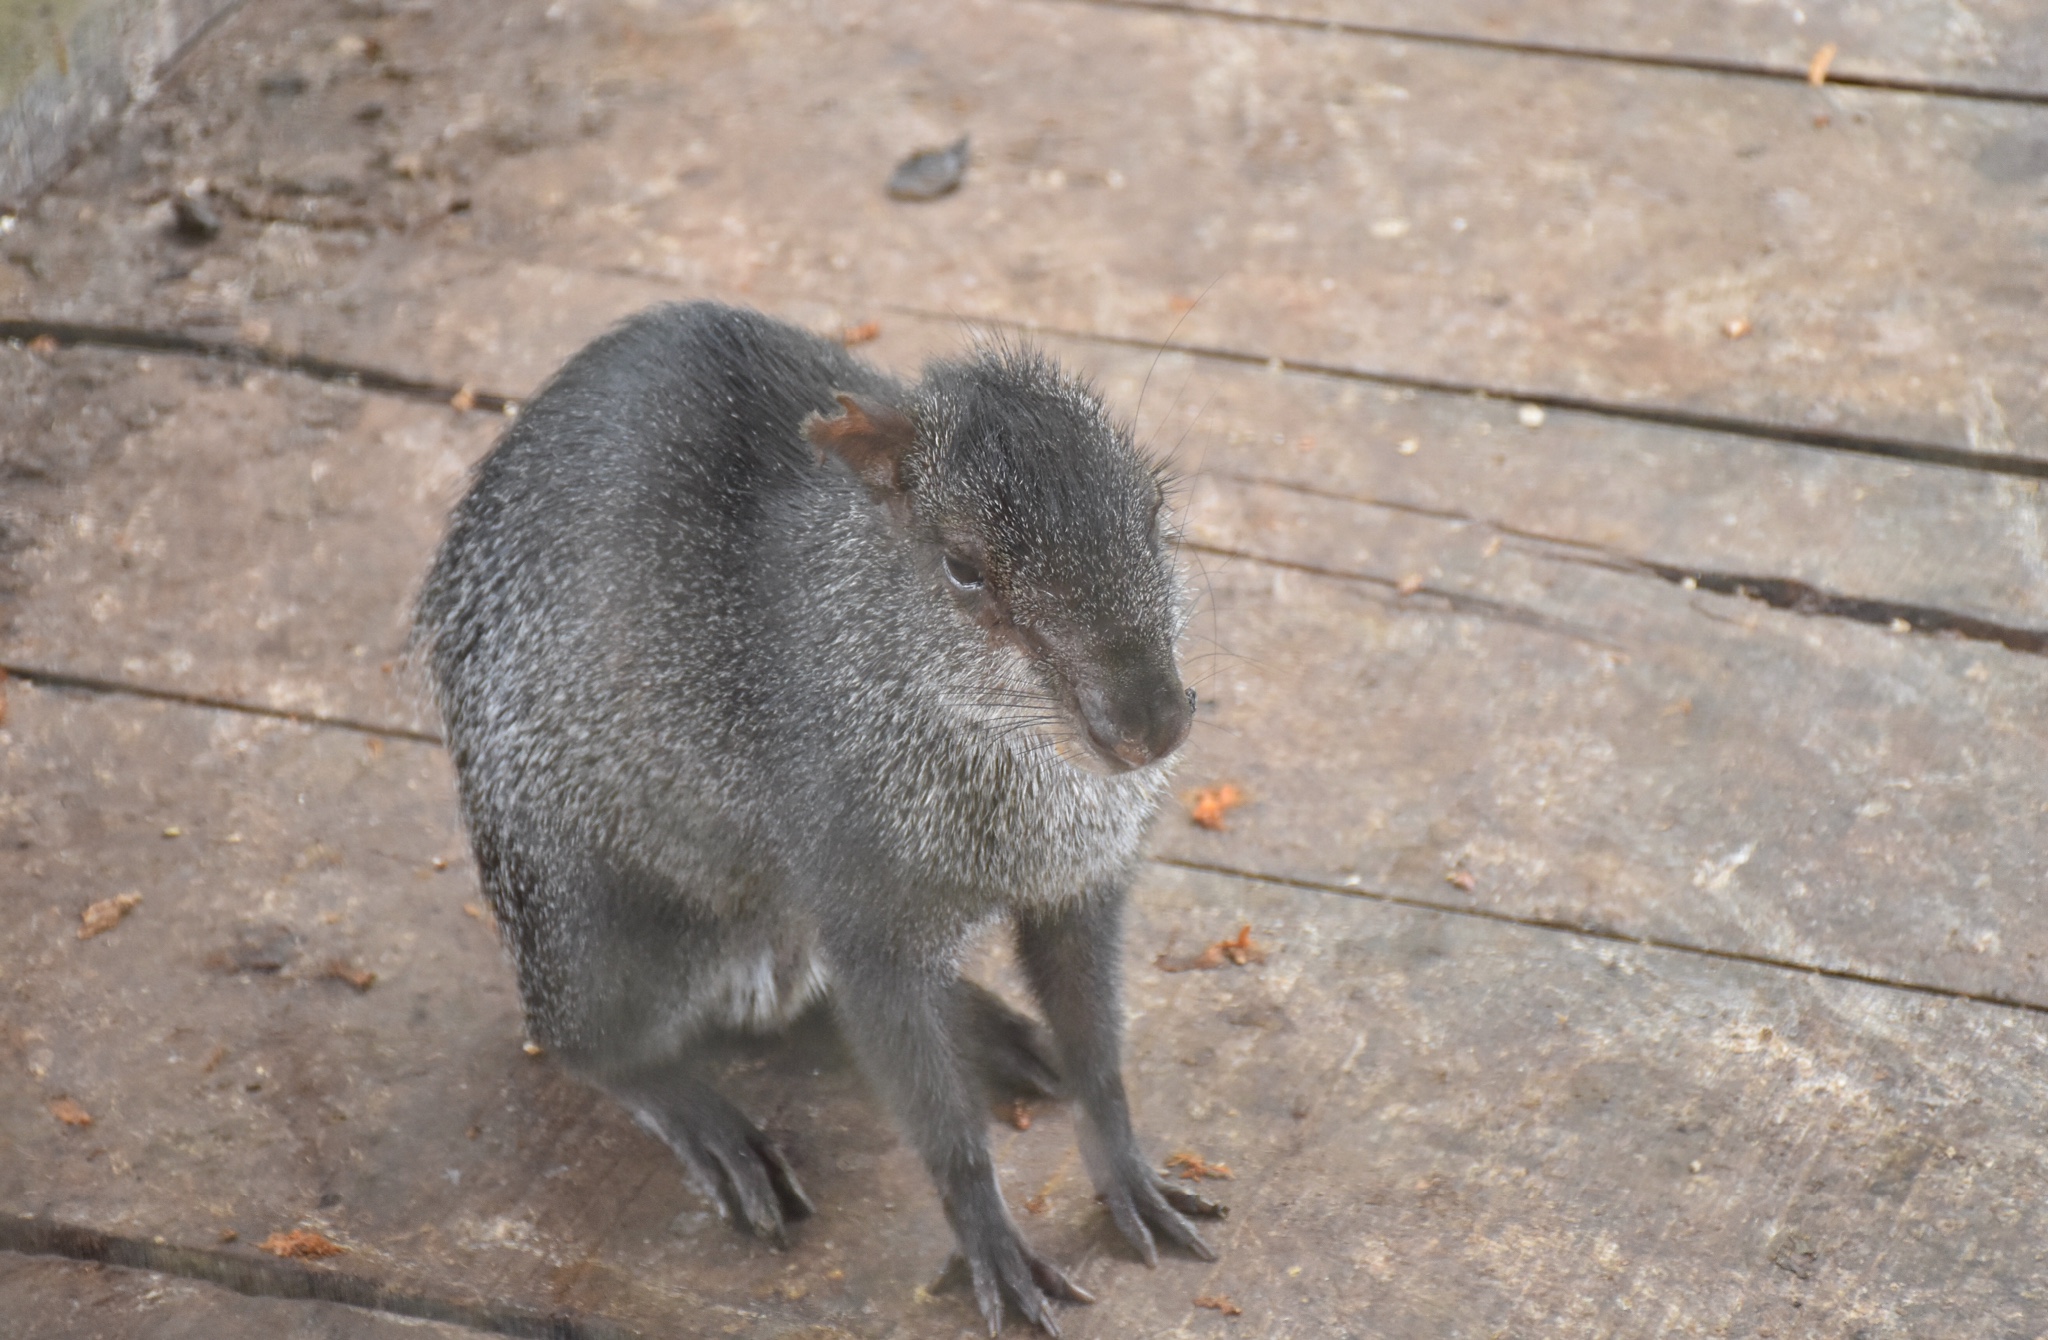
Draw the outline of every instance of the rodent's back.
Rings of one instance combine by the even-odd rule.
[[[855,489],[816,460],[799,430],[806,415],[832,410],[834,392],[849,389],[894,400],[902,390],[828,342],[746,311],[704,303],[653,308],[584,348],[533,400],[478,469],[422,591],[417,618],[467,802],[500,811],[555,811],[580,799],[594,801],[580,821],[626,822],[615,805],[665,785],[745,786],[729,773],[753,756],[744,732],[779,660],[772,647],[793,513],[855,510]]]

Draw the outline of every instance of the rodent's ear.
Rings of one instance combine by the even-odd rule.
[[[905,414],[893,408],[840,392],[835,397],[843,413],[829,418],[812,413],[802,424],[805,437],[817,450],[821,461],[829,454],[845,462],[878,499],[887,500],[902,497],[901,463],[916,441],[915,425]]]

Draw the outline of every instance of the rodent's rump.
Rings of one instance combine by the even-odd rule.
[[[1037,1027],[976,996],[951,967],[967,934],[997,915],[1054,937],[1089,921],[1109,950],[1067,949],[1091,981],[1063,1001],[1059,963],[1035,980],[1063,1054],[1041,1068],[1080,1072],[1082,1104],[1102,1125],[1111,1184],[1136,1177],[1112,1045],[1067,1033],[1115,1024],[1114,913],[1192,713],[1173,651],[1186,614],[1163,479],[1088,390],[1034,351],[1000,346],[929,366],[914,386],[877,373],[833,343],[747,311],[694,303],[646,311],[585,348],[533,399],[478,469],[422,590],[417,617],[480,871],[517,961],[530,1027],[567,1061],[617,1094],[714,1184],[728,1213],[772,1237],[809,1206],[779,1154],[693,1072],[689,1042],[706,1027],[782,1023],[829,983],[856,1054],[932,1162],[971,1266],[1043,1326],[1045,1286],[1026,1293],[1006,1252],[1024,1250],[975,1158],[980,1120],[927,1061],[1016,1046]],[[1176,1241],[1197,1240],[1164,1201],[1137,1191],[1128,1211]]]

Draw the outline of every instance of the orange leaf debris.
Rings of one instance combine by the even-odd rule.
[[[1228,811],[1244,803],[1246,797],[1240,788],[1230,783],[1221,783],[1216,785],[1200,788],[1189,794],[1186,799],[1192,822],[1198,826],[1213,831],[1223,831],[1226,827],[1224,817]]]
[[[61,1097],[48,1102],[49,1109],[55,1118],[67,1126],[80,1127],[92,1126],[94,1119],[83,1107],[68,1097]]]
[[[1184,1180],[1230,1180],[1235,1175],[1226,1163],[1211,1163],[1199,1155],[1187,1150],[1170,1155],[1164,1165]]]
[[[348,1250],[317,1232],[301,1228],[285,1232],[275,1232],[259,1244],[259,1249],[275,1256],[287,1259],[316,1259],[343,1254]]]
[[[1251,925],[1246,923],[1235,938],[1214,942],[1198,954],[1178,961],[1163,953],[1154,962],[1161,971],[1172,972],[1211,970],[1227,962],[1240,966],[1264,961],[1267,956],[1265,948],[1251,939]]]
[[[89,939],[113,929],[141,903],[142,897],[139,893],[132,892],[94,902],[81,913],[81,924],[76,937],[81,940]]]

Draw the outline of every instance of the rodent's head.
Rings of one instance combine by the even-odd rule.
[[[844,460],[914,544],[935,588],[1000,650],[1016,656],[1057,706],[1053,737],[1069,759],[1112,773],[1140,768],[1168,757],[1187,736],[1195,709],[1176,665],[1175,646],[1187,605],[1174,556],[1173,520],[1165,475],[1138,452],[1127,429],[1111,420],[1095,394],[1034,350],[999,348],[930,366],[907,410],[840,395],[842,414],[808,419],[805,432],[818,451]]]

